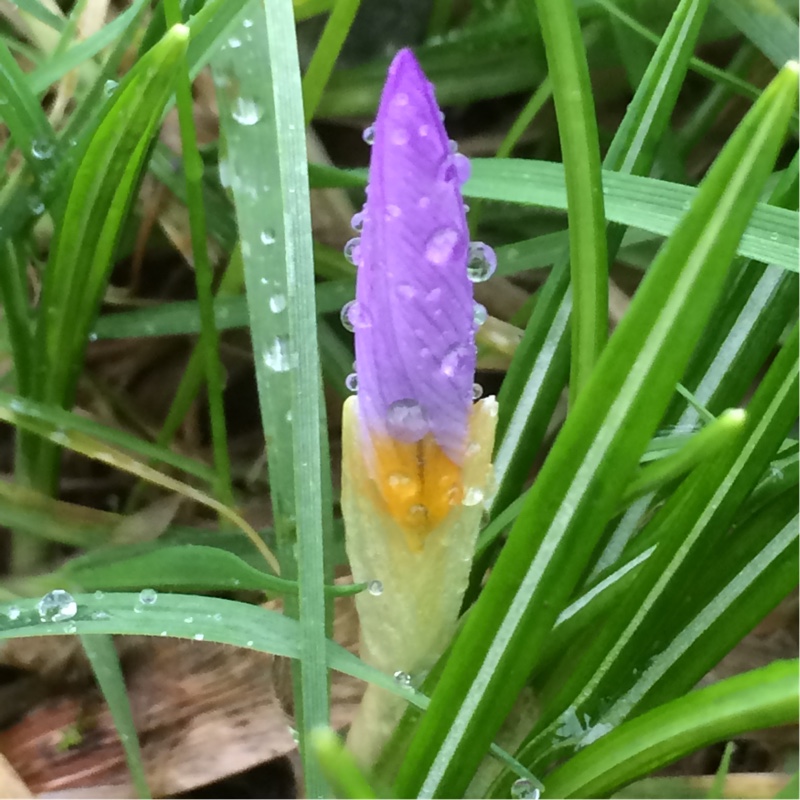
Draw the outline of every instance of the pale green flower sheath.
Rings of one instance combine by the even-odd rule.
[[[475,332],[486,312],[474,303],[472,283],[492,275],[496,262],[493,251],[481,242],[470,242],[460,185],[469,177],[469,162],[447,137],[433,90],[411,52],[404,49],[392,61],[375,123],[364,136],[372,145],[367,201],[352,223],[361,236],[350,241],[345,252],[358,269],[356,300],[343,309],[343,321],[355,333],[356,371],[347,384],[358,391],[344,407],[342,509],[346,527],[346,544],[355,582],[372,582],[372,590],[357,597],[363,659],[403,681],[419,682],[448,645],[454,633],[489,487],[497,405],[494,397],[475,402]],[[347,744],[366,766],[374,761],[403,711],[403,699],[369,686]]]

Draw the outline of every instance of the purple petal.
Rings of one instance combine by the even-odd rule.
[[[450,459],[461,464],[465,450],[475,366],[472,284],[467,274],[469,235],[460,187],[470,172],[466,158],[452,151],[431,86],[410,50],[402,50],[391,64],[371,136],[372,144],[367,201],[358,222],[363,225],[359,246],[350,245],[359,268],[355,304],[348,316],[355,331],[360,413],[364,425],[372,432],[407,442],[417,442],[429,432]]]

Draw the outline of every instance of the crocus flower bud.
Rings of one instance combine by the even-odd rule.
[[[342,502],[348,554],[355,582],[372,582],[372,591],[357,597],[364,659],[404,681],[421,679],[444,650],[453,635],[468,576],[490,477],[497,405],[493,397],[474,403],[476,309],[471,282],[492,272],[495,264],[493,251],[482,243],[470,243],[461,188],[469,174],[469,162],[448,138],[431,85],[410,50],[400,51],[391,64],[374,126],[364,136],[372,145],[366,203],[352,223],[361,236],[349,242],[345,253],[358,268],[356,299],[343,310],[343,319],[355,335],[358,395],[347,400],[344,408]],[[370,686],[348,744],[365,763],[372,762],[402,711],[402,701]]]

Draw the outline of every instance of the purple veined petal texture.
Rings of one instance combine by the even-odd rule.
[[[371,135],[372,143],[367,199],[359,223],[363,225],[357,256],[358,275],[355,304],[348,315],[355,331],[360,419],[370,434],[413,443],[430,432],[446,455],[457,464],[462,463],[466,442],[476,358],[473,315],[473,288],[466,271],[469,235],[460,187],[469,175],[469,161],[452,150],[431,85],[410,50],[400,50],[390,67]]]

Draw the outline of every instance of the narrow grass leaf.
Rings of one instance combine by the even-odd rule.
[[[145,771],[137,733],[119,659],[112,637],[108,635],[84,635],[79,638],[91,666],[96,680],[110,711],[116,731],[120,739],[134,787],[139,798],[151,798]]]
[[[781,68],[789,61],[798,59],[800,52],[797,45],[800,38],[800,31],[796,20],[775,0],[715,0],[716,9],[726,18],[770,60],[776,68]]]
[[[718,297],[735,247],[771,171],[794,107],[797,73],[793,68],[782,71],[738,128],[708,174],[674,236],[663,246],[557,439],[479,599],[454,644],[450,659],[412,742],[395,788],[399,795],[418,792],[424,797],[459,794],[463,789],[533,666],[542,643],[572,592],[638,460],[651,437]]]
[[[266,438],[273,510],[284,577],[299,579],[298,601],[286,603],[287,613],[299,615],[302,656],[295,673],[295,697],[307,793],[312,797],[325,795],[325,782],[307,744],[308,731],[329,724],[329,693],[325,650],[326,608],[324,588],[326,540],[332,528],[332,510],[322,392],[317,336],[313,260],[304,120],[296,39],[291,2],[251,3],[241,24],[215,58],[214,67],[245,268],[245,280],[264,434]]]
[[[577,10],[573,4],[552,0],[536,0],[537,18],[544,42],[558,123],[568,207],[572,305],[570,398],[572,403],[583,388],[605,344],[608,326],[608,262],[598,133],[588,67]],[[524,16],[531,16],[529,4],[521,3]]]
[[[765,668],[744,673],[691,693],[627,723],[585,749],[552,774],[546,784],[548,796],[563,797],[607,796],[626,784],[709,744],[734,737],[746,731],[793,723],[797,720],[798,690],[798,661],[777,661]]]

